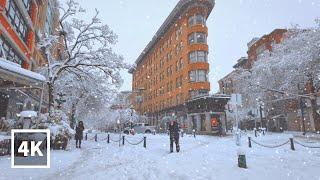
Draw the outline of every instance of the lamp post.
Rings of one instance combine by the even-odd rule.
[[[264,108],[264,101],[263,103],[262,99],[259,98],[258,100],[260,115],[260,119],[261,125],[260,123],[261,128],[266,128],[266,127],[263,122],[263,113],[262,112]]]
[[[133,115],[133,111],[134,109],[132,105],[131,104],[130,111],[131,109],[130,123],[130,131],[133,127],[133,120],[132,119]]]

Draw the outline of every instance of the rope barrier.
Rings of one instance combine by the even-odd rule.
[[[285,142],[281,144],[275,145],[268,145],[262,144],[253,140],[252,138],[251,140],[252,142],[260,146],[268,148],[277,148],[285,145],[289,143],[291,141],[288,140]]]
[[[309,148],[320,148],[320,146],[309,146],[300,142],[296,140],[294,140],[294,142],[304,147]]]
[[[142,140],[136,143],[133,143],[131,142],[126,139],[124,140],[127,142],[132,145],[137,145],[141,144],[144,140],[144,138],[142,138]]]
[[[114,140],[110,138],[110,141],[115,142],[117,143],[121,141],[121,137],[119,140]]]

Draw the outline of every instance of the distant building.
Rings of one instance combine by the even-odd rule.
[[[253,119],[258,120],[258,126],[265,124],[270,130],[277,131],[288,130],[297,131],[301,131],[314,129],[314,125],[310,117],[312,115],[310,102],[309,102],[304,99],[300,100],[299,98],[285,98],[282,100],[278,100],[275,95],[280,95],[271,91],[266,91],[265,96],[267,101],[263,110],[266,115],[263,119],[264,122],[260,122],[260,112],[255,113],[255,117],[250,118],[250,113],[252,116],[252,112],[248,112],[248,118],[243,121],[246,128],[253,128]],[[275,44],[280,44],[287,36],[288,29],[276,29],[269,34],[263,36],[260,38],[253,38],[248,44],[248,49],[247,53],[248,57],[241,57],[233,67],[235,69],[223,78],[219,80],[220,93],[228,94],[229,95],[235,93],[245,92],[245,90],[237,89],[237,83],[241,83],[242,79],[236,78],[240,75],[236,71],[243,69],[249,71],[257,60],[259,55],[263,53],[271,53]],[[310,94],[316,92],[311,90],[305,84],[301,84],[299,89],[301,94]],[[258,107],[250,107],[253,109],[258,109]],[[316,100],[314,100],[313,104],[317,104]],[[242,100],[247,100],[244,96]]]
[[[42,49],[38,49],[37,44],[43,33],[44,34],[52,34],[57,32],[57,21],[59,17],[59,13],[56,0],[2,0],[0,3],[0,53],[1,57],[0,62],[0,117],[15,118],[18,113],[24,109],[33,110],[40,110],[40,103],[44,112],[46,108],[46,100],[41,101],[41,94],[44,98],[45,96],[44,88],[46,80],[43,76],[34,72],[41,66],[46,65],[46,57]]]
[[[110,108],[115,110],[120,109],[124,109],[131,108],[133,100],[132,102],[132,92],[130,91],[123,91],[121,92],[120,92],[114,100],[114,101],[111,106]]]

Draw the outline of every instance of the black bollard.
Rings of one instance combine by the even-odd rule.
[[[125,136],[122,136],[122,145],[126,144],[125,143]]]
[[[290,138],[291,151],[292,149],[294,151],[295,150],[293,138]]]
[[[251,139],[251,137],[248,137],[248,144],[249,148],[252,148]]]
[[[238,167],[243,168],[247,168],[246,159],[246,155],[244,154],[239,154],[238,157]]]
[[[194,138],[196,138],[196,132],[194,128],[193,131]]]
[[[89,133],[86,133],[85,138],[86,141],[87,139],[87,134]]]
[[[108,133],[107,139],[107,143],[110,143],[110,134]]]
[[[144,140],[143,147],[146,148],[146,137],[144,137]]]
[[[95,142],[97,142],[97,134],[95,134],[95,138],[94,136],[95,139]]]
[[[254,133],[255,133],[255,137],[257,137],[257,130],[255,128]]]

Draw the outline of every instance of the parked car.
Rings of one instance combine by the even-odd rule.
[[[150,134],[155,132],[156,131],[156,127],[154,126],[149,126],[148,124],[144,123],[137,123],[133,125],[132,129],[129,127],[125,128],[123,132],[126,134],[133,133],[131,132],[138,133],[148,133]]]

